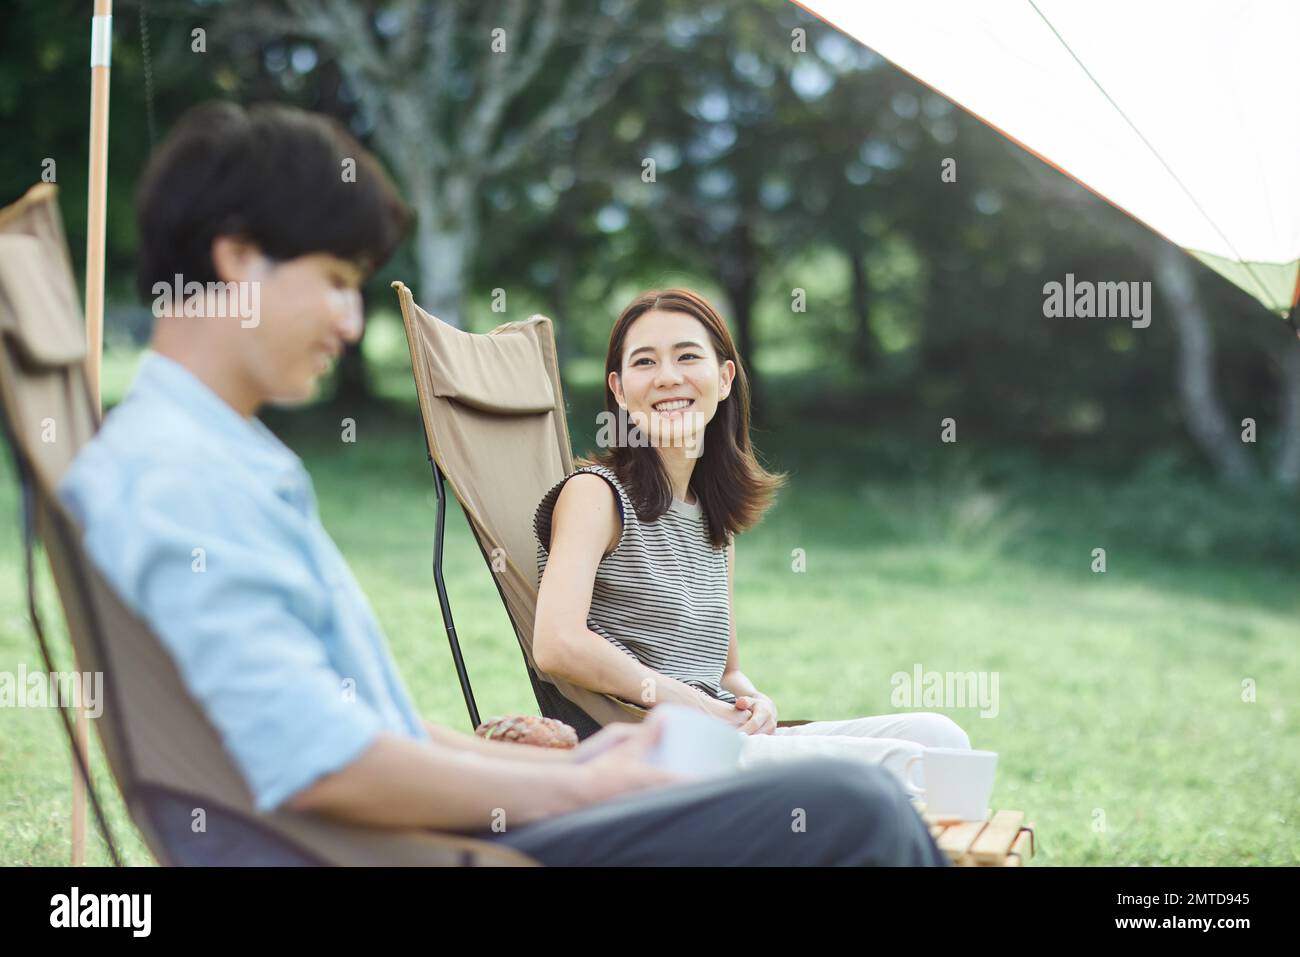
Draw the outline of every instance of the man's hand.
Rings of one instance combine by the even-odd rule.
[[[760,693],[749,695],[737,696],[735,706],[736,712],[749,714],[749,718],[741,725],[740,730],[747,734],[773,734],[777,726],[777,710],[771,699]]]
[[[662,731],[662,721],[652,713],[644,721],[637,723],[617,722],[607,726],[581,743],[571,753],[571,761],[579,767],[586,778],[584,791],[590,804],[635,791],[679,783],[685,780],[682,776],[650,765],[647,760]]]
[[[620,722],[616,721],[609,724],[580,742],[575,748],[564,753],[571,763],[586,763],[602,752],[628,741],[643,741],[646,731],[642,729],[646,722]]]

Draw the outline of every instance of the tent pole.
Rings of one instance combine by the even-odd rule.
[[[107,170],[112,8],[112,0],[94,0],[91,51],[91,93],[85,306],[88,380],[98,413],[102,412],[100,377],[103,333]],[[74,760],[72,802],[71,864],[76,867],[84,863],[87,825],[86,781],[82,779],[78,765]],[[84,766],[89,767],[89,725],[85,709],[79,704],[77,708],[77,738],[75,746],[81,751]]]
[[[87,368],[91,393],[100,404],[100,375],[103,332],[107,172],[112,0],[95,0],[92,33],[91,70],[92,88],[90,130],[89,178],[85,306],[87,339]]]

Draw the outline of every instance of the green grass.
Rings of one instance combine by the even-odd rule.
[[[1155,475],[1120,483],[954,455],[912,470],[881,467],[899,453],[865,435],[786,424],[759,437],[773,466],[791,471],[791,482],[766,520],[737,544],[737,623],[745,669],[776,701],[783,717],[840,718],[893,711],[890,676],[919,664],[927,671],[996,671],[1000,687],[998,716],[981,719],[977,709],[939,708],[967,729],[975,746],[1000,752],[994,807],[1022,808],[1037,825],[1040,864],[1300,864],[1299,590],[1300,508],[1295,499],[1256,490],[1231,495],[1215,487]],[[323,520],[368,593],[419,707],[434,720],[464,729],[468,723],[448,653],[429,572],[435,499],[402,363],[379,356],[382,405],[343,413],[326,406],[269,418],[312,471]],[[0,710],[0,864],[62,864],[68,859],[70,761],[53,711]],[[448,521],[447,580],[468,665],[483,714],[536,710],[514,639],[490,577],[458,511]],[[0,489],[0,671],[40,665],[26,617],[14,482],[6,458]],[[96,770],[130,863],[149,863],[99,756]],[[47,572],[41,568],[41,608],[68,667],[61,612]],[[107,395],[116,395],[129,379],[130,357],[111,357],[105,377]],[[595,396],[576,394],[573,430],[578,445]],[[338,420],[345,413],[357,419],[357,444],[340,444]],[[1106,574],[1089,570],[1096,547],[1107,549]],[[1255,683],[1255,702],[1242,701],[1243,680]],[[806,571],[791,570],[796,549],[803,549]],[[107,861],[96,836],[89,861]]]

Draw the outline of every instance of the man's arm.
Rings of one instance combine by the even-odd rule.
[[[472,750],[410,740],[385,732],[356,760],[297,793],[287,804],[293,810],[308,811],[371,826],[434,828],[444,830],[488,830],[503,814],[506,824],[525,824],[590,804],[596,789],[587,769],[567,764],[501,759]]]
[[[371,826],[429,828],[452,831],[480,831],[503,822],[507,827],[524,825],[626,793],[679,782],[681,778],[645,763],[662,730],[653,717],[641,723],[618,723],[605,728],[582,743],[574,753],[578,760],[558,763],[504,760],[471,750],[451,748],[440,743],[418,742],[385,733],[357,760],[296,794],[287,805],[292,808]]]

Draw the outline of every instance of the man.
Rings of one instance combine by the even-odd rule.
[[[482,740],[425,722],[416,712],[365,597],[318,518],[312,485],[299,459],[254,417],[263,405],[308,401],[329,363],[363,331],[359,286],[403,238],[409,215],[377,161],[337,124],[297,110],[212,103],[188,112],[152,158],[137,195],[140,236],[138,287],[158,313],[152,341],[128,395],[72,465],[59,491],[83,527],[87,551],[128,605],[153,627],[242,772],[260,810],[282,806],[374,826],[419,827],[482,834],[553,864],[944,864],[943,859],[903,792],[883,771],[823,761],[687,784],[645,762],[658,723],[609,727],[568,753]],[[487,832],[504,815],[505,833]]]

